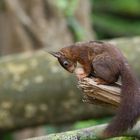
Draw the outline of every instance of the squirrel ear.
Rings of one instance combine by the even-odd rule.
[[[49,52],[50,54],[57,58],[61,57],[61,53],[59,52]]]

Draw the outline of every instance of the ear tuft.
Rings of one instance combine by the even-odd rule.
[[[57,58],[61,57],[61,53],[59,52],[49,52],[50,54]]]

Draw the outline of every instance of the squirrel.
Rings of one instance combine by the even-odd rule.
[[[116,115],[104,131],[103,133],[103,137],[107,138],[108,137],[112,137],[119,136],[129,129],[130,129],[134,126],[137,121],[137,120],[140,115],[140,94],[139,85],[138,81],[131,68],[126,59],[123,55],[119,49],[112,44],[106,42],[98,41],[90,41],[86,42],[81,42],[70,45],[61,49],[57,52],[49,52],[55,57],[56,57],[63,68],[72,73],[75,69],[77,65],[77,62],[81,64],[84,70],[84,74],[82,76],[81,74],[81,79],[85,77],[87,77],[93,73],[95,74],[97,84],[111,84],[116,82],[121,75],[121,80],[122,84],[121,89],[121,101]]]

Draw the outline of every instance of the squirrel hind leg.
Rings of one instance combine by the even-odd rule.
[[[119,74],[114,73],[106,64],[107,63],[99,62],[99,63],[95,61],[94,63],[93,61],[93,65],[92,63],[95,73],[96,73],[96,77],[95,81],[97,81],[97,83],[102,84],[111,84],[115,83],[118,79],[119,78]]]

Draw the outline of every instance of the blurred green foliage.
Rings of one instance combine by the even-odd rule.
[[[98,31],[95,33],[97,33],[99,38],[113,37],[126,36],[131,36],[140,35],[140,21],[138,20],[134,20],[133,22],[133,19],[124,20],[123,18],[117,17],[116,17],[112,15],[101,13],[94,13],[92,17],[94,24],[93,22],[94,26],[94,29]]]
[[[133,36],[140,35],[140,1],[138,0],[90,0],[92,8],[91,19],[93,25],[93,29],[96,33],[98,39],[111,38],[115,37],[128,36]],[[78,4],[78,0],[57,0],[57,4],[62,11],[66,17],[69,28],[71,31],[73,35],[75,41],[83,40],[85,35],[85,33],[82,27],[78,21],[76,19],[74,15],[75,13],[76,8]]]
[[[84,128],[96,125],[105,123],[109,121],[111,119],[109,118],[101,118],[103,119],[99,119],[89,120],[81,121],[74,123],[73,128],[74,129]]]
[[[118,37],[125,36],[131,36],[140,35],[140,1],[138,0],[97,0],[91,0],[92,6],[92,20],[94,29],[96,32],[99,39],[106,38]]]
[[[4,133],[0,135],[0,139],[3,140],[14,140],[12,133],[13,132],[6,132],[8,133]]]
[[[125,15],[131,17],[133,17],[140,16],[140,1],[138,0],[122,0],[124,1],[120,0],[91,0],[92,4],[93,2],[94,8],[95,10],[107,12],[116,13],[120,15]]]
[[[3,11],[5,9],[4,0],[0,0],[0,11]]]
[[[64,0],[58,0],[57,2],[57,6],[61,9],[65,16],[66,17],[68,26],[72,33],[73,34],[73,38],[75,41],[79,41],[84,39],[85,34],[83,29],[79,22],[76,20],[75,15],[75,11],[77,7],[78,3],[78,0],[66,0],[68,1]]]
[[[57,3],[58,7],[63,11],[66,16],[73,16],[76,9],[77,8],[78,0],[66,0],[68,1],[64,0],[58,0]]]

